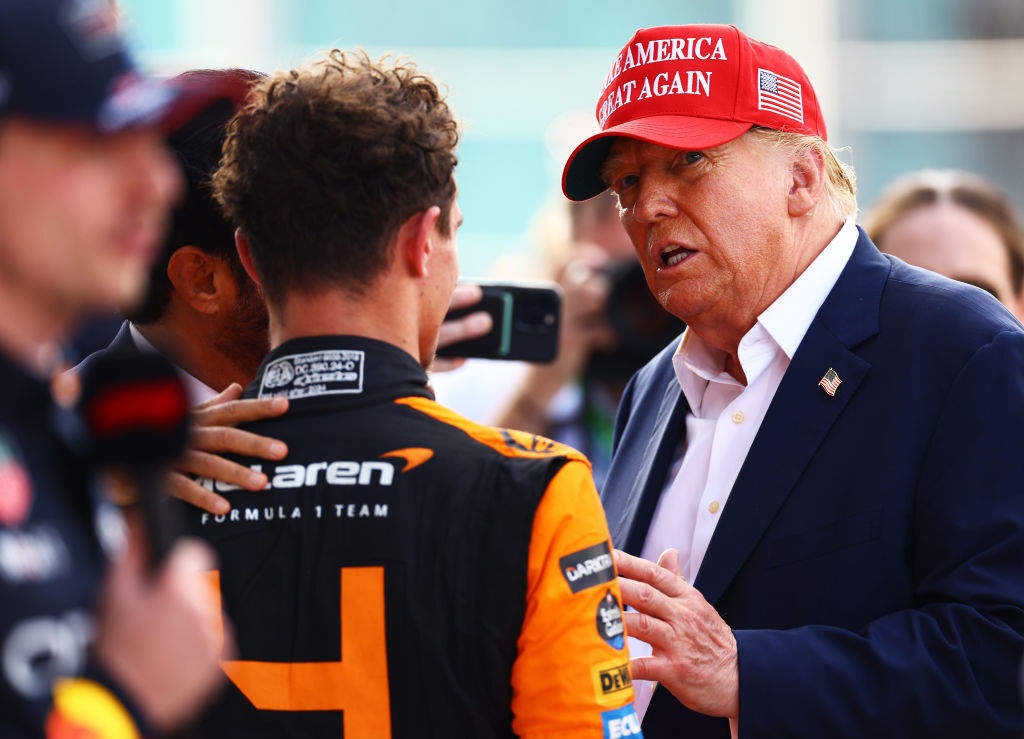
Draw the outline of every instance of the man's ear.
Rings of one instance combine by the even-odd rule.
[[[262,289],[262,284],[256,272],[252,259],[250,246],[248,241],[241,228],[237,228],[235,232],[235,239],[236,249],[241,263],[246,272],[256,285]]]
[[[421,277],[426,275],[429,258],[433,246],[432,239],[440,214],[440,206],[432,206],[426,210],[419,212],[410,217],[400,226],[396,236],[396,257],[414,276]]]
[[[195,310],[209,314],[216,313],[220,307],[220,297],[218,293],[220,286],[220,277],[218,273],[224,268],[222,260],[205,252],[197,247],[189,245],[180,247],[172,254],[168,262],[167,275],[177,295]]]
[[[788,212],[791,217],[799,217],[813,213],[815,206],[823,199],[826,173],[823,155],[819,149],[809,148],[799,155],[792,163],[791,173],[792,177],[788,200]]]

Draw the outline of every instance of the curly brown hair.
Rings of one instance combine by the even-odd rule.
[[[335,285],[360,293],[383,271],[389,259],[388,246],[397,228],[410,217],[435,205],[441,208],[437,229],[448,236],[450,211],[455,197],[455,149],[459,134],[457,124],[436,83],[407,61],[384,58],[374,63],[364,51],[344,52],[336,49],[307,67],[273,74],[254,87],[246,104],[229,123],[221,163],[212,180],[216,197],[231,220],[241,228],[249,242],[254,263],[269,303],[280,304],[287,289],[313,291]]]

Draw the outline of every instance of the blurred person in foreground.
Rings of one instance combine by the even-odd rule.
[[[208,180],[219,161],[225,125],[245,98],[250,86],[263,76],[247,69],[193,70],[176,77],[175,84],[214,84],[226,92],[166,137],[166,143],[185,175],[184,195],[172,212],[167,232],[151,269],[143,299],[123,308],[125,320],[110,345],[87,358],[77,369],[82,372],[102,356],[158,352],[173,360],[187,386],[192,405],[210,401],[233,382],[244,385],[251,381],[267,348],[267,314],[260,292],[240,264],[234,245],[234,228],[223,217],[213,200]]]
[[[209,181],[220,159],[226,124],[245,98],[251,85],[266,75],[244,69],[192,70],[176,77],[174,83],[214,86],[222,94],[167,137],[167,145],[185,173],[185,194],[172,213],[163,245],[151,268],[143,300],[122,309],[126,318],[110,345],[86,358],[74,371],[84,374],[93,363],[110,356],[157,352],[174,362],[189,392],[195,424],[190,447],[169,485],[169,493],[218,515],[231,510],[227,500],[212,489],[238,486],[257,491],[267,484],[267,475],[227,460],[222,453],[246,454],[272,461],[283,457],[288,449],[281,442],[237,429],[236,424],[280,414],[287,408],[286,398],[238,401],[242,388],[254,378],[268,347],[267,313],[261,292],[242,267],[234,243],[234,226],[226,219],[214,199]],[[490,329],[489,315],[477,313],[443,326],[444,339],[453,343]],[[479,287],[465,285],[454,300],[457,306],[479,301]],[[194,482],[196,475],[212,480],[207,489]]]
[[[853,221],[856,205],[852,172],[834,157],[811,82],[791,56],[730,26],[698,25],[640,29],[614,60],[596,108],[602,132],[579,144],[562,177],[565,195],[580,201],[612,188],[653,294],[689,328],[634,377],[619,408],[614,456],[602,495],[613,538],[625,549],[617,557],[630,634],[639,640],[632,664],[645,736],[730,737],[1019,737],[1024,720],[1016,681],[1024,640],[1024,511],[1019,485],[1024,476],[1024,330],[989,294],[882,255]]]
[[[241,262],[262,289],[269,309],[271,350],[245,394],[247,398],[287,397],[288,413],[245,428],[286,442],[289,455],[272,466],[253,459],[271,480],[261,493],[225,491],[232,513],[218,516],[189,508],[190,530],[214,543],[224,563],[212,578],[235,625],[240,655],[222,663],[232,685],[203,722],[204,735],[372,737],[473,736],[596,736],[608,725],[623,733],[636,728],[619,598],[606,525],[585,457],[544,438],[476,425],[434,402],[424,367],[431,362],[457,276],[456,231],[461,222],[454,175],[457,126],[435,83],[409,63],[371,62],[365,54],[335,51],[308,66],[261,80],[228,128],[223,159],[213,179],[216,196],[234,224]]]
[[[953,170],[922,170],[901,177],[888,186],[864,218],[865,231],[880,250],[912,264],[988,291],[1020,319],[1024,314],[1024,228],[1018,213],[1009,197],[981,175]]]
[[[210,548],[196,541],[176,545],[160,570],[148,570],[145,544],[136,528],[127,529],[114,506],[104,501],[97,471],[86,454],[80,419],[51,401],[48,381],[57,368],[61,346],[84,316],[130,302],[139,296],[170,207],[180,191],[180,175],[161,142],[161,128],[183,118],[209,91],[165,86],[137,76],[115,30],[110,4],[41,0],[4,0],[0,5],[0,365],[5,393],[0,415],[0,732],[5,737],[129,737],[180,726],[220,684],[210,599],[198,572],[214,565]]]

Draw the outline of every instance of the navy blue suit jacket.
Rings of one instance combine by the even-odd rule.
[[[1024,728],[1018,678],[1024,644],[1024,329],[987,294],[881,255],[862,232],[851,259],[808,330],[775,395],[728,499],[694,584],[734,630],[738,645],[740,737],[1019,737]],[[634,376],[620,406],[613,459],[603,496],[614,542],[629,552],[639,554],[688,410],[671,365],[674,343]],[[646,737],[729,737],[728,722],[692,713],[659,686],[642,725]],[[843,381],[833,398],[817,384],[831,367]]]
[[[124,321],[115,336],[107,346],[92,353],[76,366],[73,371],[80,375],[88,370],[90,366],[100,358],[108,356],[138,356],[141,352],[135,344],[131,335],[129,321]]]

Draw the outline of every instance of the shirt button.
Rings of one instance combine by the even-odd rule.
[[[742,411],[736,411],[732,416],[732,421],[736,424],[740,424],[746,419]]]
[[[720,507],[719,501],[715,500],[710,503],[708,509],[709,513],[713,514],[717,513]]]

